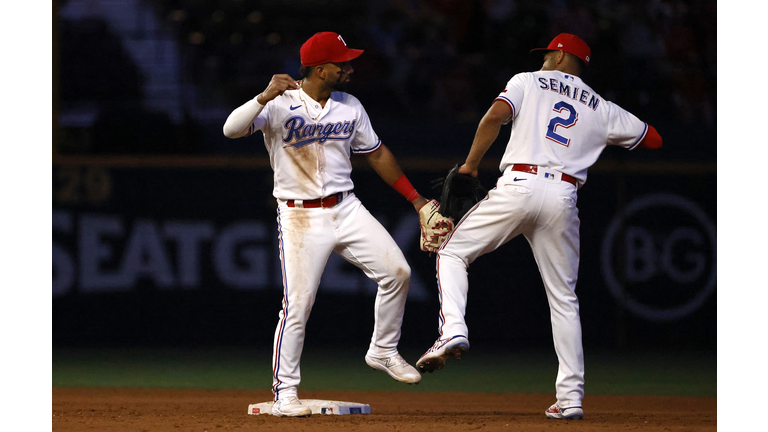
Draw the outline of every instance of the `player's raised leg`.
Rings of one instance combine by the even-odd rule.
[[[339,229],[339,245],[336,250],[343,258],[363,270],[366,275],[377,283],[378,289],[374,306],[374,328],[366,359],[369,366],[387,373],[396,380],[408,383],[418,383],[421,378],[420,374],[399,355],[397,347],[401,334],[401,328],[410,279],[411,270],[400,249],[387,231],[368,211],[353,194],[336,208],[341,225]]]
[[[506,188],[507,180],[502,175],[496,187],[490,191],[487,199],[479,202],[459,224],[438,252],[437,263],[437,280],[440,299],[439,328],[440,337],[435,343],[417,362],[417,368],[423,372],[432,372],[443,368],[446,358],[453,357],[460,358],[463,353],[469,349],[468,330],[465,319],[468,289],[468,279],[467,270],[470,264],[480,256],[494,250],[519,234],[525,218],[525,213],[510,206],[510,200],[524,205],[529,199],[528,194],[520,194],[511,189]],[[510,218],[514,219],[515,223],[509,224]]]
[[[300,360],[303,349],[306,324],[315,300],[317,290],[324,267],[335,243],[332,230],[322,227],[330,218],[320,209],[289,208],[282,205],[278,208],[278,230],[280,255],[284,292],[284,298],[274,339],[273,366],[273,392],[275,402],[297,396],[297,391],[300,381]],[[284,402],[286,409],[295,408],[296,413],[283,415],[299,415],[306,410]]]

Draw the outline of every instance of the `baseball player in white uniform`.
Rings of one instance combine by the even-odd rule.
[[[249,136],[258,130],[262,131],[274,174],[273,194],[277,200],[277,221],[284,290],[284,297],[274,340],[273,367],[273,414],[279,416],[309,416],[311,409],[301,404],[297,392],[300,381],[300,359],[304,343],[305,329],[327,259],[333,251],[358,267],[379,286],[374,308],[375,320],[373,334],[365,359],[371,367],[384,371],[397,380],[408,383],[418,383],[422,375],[401,357],[397,350],[411,270],[400,249],[386,230],[366,209],[352,191],[354,186],[351,177],[351,154],[363,154],[384,181],[406,197],[418,210],[431,202],[419,195],[401,171],[393,155],[376,135],[366,112],[358,99],[340,90],[354,72],[349,62],[364,51],[348,48],[340,35],[328,31],[314,35],[300,47],[302,80],[298,82],[286,74],[274,75],[265,91],[232,112],[223,127],[224,134],[230,138]]]
[[[422,373],[441,369],[448,357],[459,357],[469,348],[468,329],[464,319],[467,302],[469,265],[481,255],[491,252],[521,233],[528,240],[541,274],[550,306],[553,337],[559,365],[556,381],[557,402],[544,412],[548,417],[558,419],[583,419],[584,365],[578,300],[575,293],[580,255],[577,191],[587,181],[587,169],[594,164],[607,144],[633,149],[637,147],[659,148],[663,142],[656,130],[619,106],[604,99],[579,78],[582,68],[590,63],[590,49],[584,41],[574,35],[560,34],[548,45],[541,71],[518,74],[512,77],[481,120],[468,156],[458,172],[475,176],[481,159],[498,135],[502,125],[511,122],[511,134],[500,165],[502,174],[494,188],[464,216],[439,250],[437,260],[437,279],[441,305],[439,316],[439,339],[416,363]]]

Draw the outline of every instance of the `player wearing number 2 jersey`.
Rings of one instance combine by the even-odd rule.
[[[469,348],[468,330],[464,317],[467,303],[468,283],[467,268],[477,257],[495,250],[521,233],[528,240],[541,274],[550,306],[553,338],[559,365],[555,388],[557,400],[545,413],[550,418],[581,419],[583,415],[584,364],[578,299],[575,293],[579,262],[579,220],[576,205],[578,189],[586,182],[588,168],[593,165],[606,145],[616,145],[631,149],[638,147],[659,148],[663,142],[655,129],[615,104],[605,100],[579,78],[582,68],[590,63],[590,49],[586,43],[574,35],[560,34],[548,45],[541,71],[514,75],[480,122],[468,157],[458,172],[476,176],[480,160],[497,137],[501,126],[511,122],[511,134],[500,167],[502,174],[495,187],[461,220],[437,253],[437,278],[441,304],[439,316],[439,339],[416,363],[421,371],[431,372],[442,368],[447,357],[458,357]]]

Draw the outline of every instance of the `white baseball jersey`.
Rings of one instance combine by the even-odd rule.
[[[645,137],[648,126],[633,115],[598,95],[578,77],[558,71],[538,71],[514,75],[497,99],[509,104],[511,111],[512,131],[500,167],[503,173],[485,199],[476,204],[457,225],[438,253],[437,276],[440,299],[439,331],[442,339],[449,339],[457,335],[468,337],[469,331],[465,319],[469,287],[468,268],[478,257],[491,252],[522,233],[528,241],[541,274],[550,307],[553,339],[559,365],[555,385],[557,402],[561,408],[580,408],[584,394],[584,361],[578,299],[575,292],[580,258],[580,240],[576,185],[562,178],[562,174],[571,175],[582,185],[586,180],[588,168],[593,165],[606,145],[617,145],[632,149]],[[535,165],[537,171],[513,169],[514,164]]]
[[[286,91],[266,105],[260,114],[254,119],[250,133],[259,130],[263,131],[265,144],[270,156],[270,161],[274,174],[274,184],[273,195],[279,199],[296,199],[311,200],[354,189],[350,176],[352,167],[350,159],[351,153],[360,154],[370,153],[379,148],[381,142],[373,129],[369,118],[364,108],[357,98],[344,92],[333,92],[323,108],[301,89]]]
[[[331,253],[336,253],[360,269],[378,285],[374,311],[374,328],[367,355],[377,358],[389,358],[396,355],[410,278],[411,270],[400,249],[384,227],[372,216],[353,193],[344,194],[340,203],[327,208],[289,205],[288,200],[313,200],[352,190],[350,157],[352,153],[363,154],[377,150],[381,144],[362,105],[355,97],[343,92],[333,92],[323,108],[301,89],[287,91],[262,107],[255,98],[233,111],[224,125],[224,134],[231,138],[251,135],[257,130],[262,130],[274,175],[274,195],[278,201],[277,216],[280,260],[283,279],[284,297],[275,334],[273,356],[273,390],[275,401],[296,395],[301,380],[300,361],[304,343],[305,330],[325,266]]]
[[[632,114],[615,104],[604,99],[578,77],[558,71],[538,71],[529,73],[520,73],[511,78],[497,99],[507,103],[511,107],[513,120],[511,135],[500,166],[501,171],[513,164],[528,164],[547,167],[575,177],[582,186],[587,178],[587,169],[594,164],[606,145],[616,145],[631,149],[638,145],[645,136],[649,126]]]

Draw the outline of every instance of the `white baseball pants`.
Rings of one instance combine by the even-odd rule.
[[[580,406],[583,398],[584,370],[583,351],[578,299],[575,293],[579,262],[579,224],[576,186],[560,180],[560,173],[539,167],[537,174],[533,174],[507,170],[499,179],[495,188],[464,217],[438,252],[437,263],[437,276],[441,305],[439,323],[440,336],[469,335],[465,320],[468,286],[467,270],[470,264],[481,255],[491,252],[518,235],[523,234],[530,244],[544,284],[550,308],[554,345],[559,362],[556,386],[557,400],[561,407]],[[556,174],[552,180],[543,175],[547,172]]]
[[[377,282],[378,286],[374,309],[374,328],[368,352],[372,356],[381,358],[393,356],[397,351],[411,271],[400,249],[385,228],[371,215],[354,194],[350,193],[340,204],[330,208],[302,208],[288,207],[284,201],[278,200],[278,223],[279,245],[283,280],[284,296],[274,340],[273,363],[273,392],[275,401],[288,396],[296,396],[300,380],[300,359],[303,349],[306,325],[314,302],[323,271],[331,252],[335,252],[362,270],[371,279]]]

